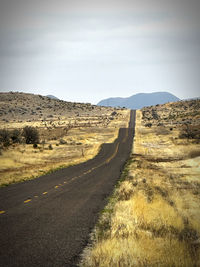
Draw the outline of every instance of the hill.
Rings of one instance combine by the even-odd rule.
[[[87,104],[70,102],[65,101],[50,97],[51,96],[45,96],[19,92],[13,92],[3,93],[3,91],[0,95],[0,121],[3,120],[8,122],[9,120],[16,121],[21,120],[26,121],[41,120],[47,118],[52,118],[56,116],[68,116],[66,117],[72,116],[72,117],[80,115],[93,114],[100,112],[100,107],[92,105],[88,103]]]
[[[142,93],[136,94],[126,98],[119,98],[121,97],[111,98],[105,99],[99,102],[97,105],[102,106],[120,107],[124,107],[132,109],[140,109],[146,106],[150,106],[158,104],[164,104],[168,102],[175,102],[181,100],[172,94],[167,92],[156,92],[154,93]]]
[[[55,99],[60,100],[58,98],[53,95],[48,95],[46,96],[52,99]]]

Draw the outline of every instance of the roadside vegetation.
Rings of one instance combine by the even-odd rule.
[[[118,131],[120,127],[127,127],[130,114],[129,110],[100,107],[89,104],[72,103],[59,100],[53,100],[43,96],[20,93],[0,93],[0,186],[3,186],[37,177],[60,168],[86,161],[94,157],[98,152],[102,143],[113,142],[118,135]]]
[[[171,266],[184,267],[200,266],[200,141],[200,100],[183,102],[171,103],[145,108],[137,112],[136,127],[133,150],[130,159],[114,192],[107,205],[100,216],[99,221],[91,235],[91,244],[84,250],[80,267],[98,267],[157,266]]]
[[[5,149],[14,144],[18,144],[22,143],[31,144],[37,145],[39,142],[39,134],[38,129],[30,126],[27,126],[22,129],[6,130],[8,129],[0,129],[0,141],[1,149]]]

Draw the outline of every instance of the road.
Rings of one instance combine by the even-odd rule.
[[[130,154],[133,140],[135,123],[135,111],[131,111],[130,117],[129,128],[120,128],[118,137],[113,144],[102,144],[99,154],[94,158],[84,163],[59,170],[53,173],[29,181],[0,188],[0,266],[5,267],[30,267],[35,266],[40,267],[75,266],[79,259],[79,255],[87,244],[89,235],[98,219],[98,215],[105,205],[107,197],[112,193],[114,186],[119,178],[124,165]]]

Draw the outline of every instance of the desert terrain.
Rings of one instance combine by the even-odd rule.
[[[80,265],[86,267],[105,266],[116,267],[139,266],[172,266],[183,267],[200,266],[200,100],[192,100],[147,107],[137,111],[136,126],[132,154],[123,172],[121,179],[107,205],[102,212],[99,221],[91,235],[91,243],[84,251]]]
[[[0,256],[2,266],[18,266],[22,267],[33,266],[54,266],[58,267],[69,266],[76,266],[79,261],[79,256],[87,243],[91,231],[97,222],[99,212],[103,209],[113,189],[119,178],[125,163],[131,152],[134,132],[130,129],[134,129],[135,123],[135,111],[131,111],[128,128],[120,128],[118,136],[113,143],[106,143],[102,145],[97,156],[88,161],[55,171],[42,176],[42,177],[0,188]]]
[[[86,161],[94,157],[98,152],[102,143],[112,142],[117,138],[119,128],[127,127],[130,115],[130,110],[122,109],[101,107],[89,104],[73,103],[38,95],[8,92],[10,93],[0,93],[0,185],[3,186],[37,177],[57,169]],[[36,130],[38,134],[38,138],[37,142],[26,142],[23,132],[25,127],[31,127]]]

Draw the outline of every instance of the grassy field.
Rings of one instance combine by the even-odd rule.
[[[91,245],[85,249],[80,266],[89,267],[102,266],[106,267],[149,266],[174,266],[181,267],[200,266],[200,142],[199,136],[200,128],[200,101],[188,101],[150,107],[137,112],[136,129],[133,152],[120,181],[102,214],[91,236]]]
[[[113,142],[118,135],[118,131],[120,127],[127,127],[130,115],[128,110],[99,107],[88,104],[67,103],[63,101],[53,100],[40,96],[18,93],[9,93],[1,95],[0,101],[0,129],[5,129],[11,131],[14,129],[21,131],[26,126],[34,127],[39,133],[40,141],[35,149],[32,144],[26,144],[23,140],[20,144],[12,143],[8,147],[0,146],[0,186],[4,186],[13,183],[35,178],[41,175],[59,168],[83,162],[94,157],[98,152],[102,143]],[[15,113],[10,112],[13,108]],[[33,113],[31,117],[30,111]],[[23,110],[26,106],[26,111]]]

